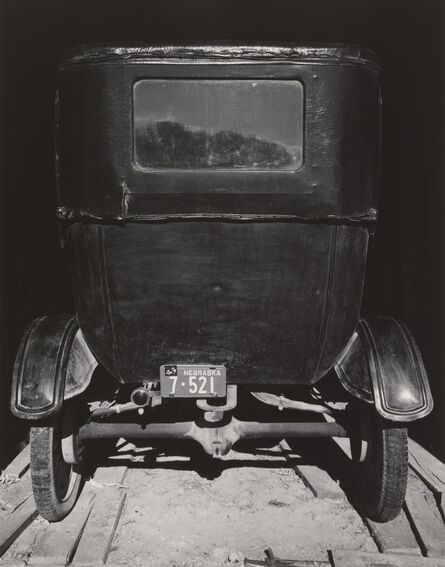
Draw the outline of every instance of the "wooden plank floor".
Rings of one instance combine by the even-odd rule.
[[[391,521],[384,524],[375,522],[365,518],[365,521],[375,541],[380,552],[385,553],[395,553],[404,554],[412,556],[421,555],[421,551],[417,542],[416,537],[412,530],[407,515],[403,509],[398,517]]]
[[[115,460],[116,465],[100,467],[86,485],[73,512],[60,523],[49,524],[38,516],[31,492],[29,465],[29,451],[26,447],[3,473],[15,479],[2,506],[8,516],[0,523],[0,564],[12,566],[60,566],[87,567],[95,565],[112,565],[109,558],[129,488],[126,484],[127,467]],[[368,567],[381,565],[387,567],[445,567],[445,523],[442,506],[445,499],[441,497],[445,491],[445,466],[417,444],[410,441],[410,470],[406,503],[401,515],[391,523],[379,524],[363,519],[380,553],[372,553],[338,550],[326,550],[326,561],[313,560],[309,557],[291,558],[281,560],[281,565],[328,565],[339,567]],[[291,445],[284,441],[279,449],[316,499],[341,500],[347,506],[351,506],[336,476],[312,463],[300,463],[294,459]],[[334,443],[329,458],[340,467],[345,455]],[[263,561],[246,559],[245,565],[271,565],[270,558]],[[280,566],[280,559],[275,559],[273,565]]]

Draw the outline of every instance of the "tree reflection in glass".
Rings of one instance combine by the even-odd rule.
[[[303,128],[303,89],[301,83],[294,81],[260,80],[223,80],[144,80],[136,83],[134,95],[135,143],[135,157],[138,165],[148,168],[167,168],[190,169],[215,168],[273,169],[296,170],[301,164]]]

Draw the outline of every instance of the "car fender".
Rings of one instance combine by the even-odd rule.
[[[425,368],[418,348],[414,339],[405,324],[396,319],[388,317],[374,317],[367,319],[361,319],[355,332],[334,368],[343,387],[353,395],[367,402],[374,403],[379,414],[386,419],[399,422],[410,422],[427,415],[433,410],[433,401]]]
[[[25,332],[20,345],[14,366],[11,399],[11,411],[17,417],[34,420],[47,418],[59,412],[64,399],[72,398],[85,390],[89,383],[97,362],[86,343],[75,316],[65,314],[47,316],[35,319]]]

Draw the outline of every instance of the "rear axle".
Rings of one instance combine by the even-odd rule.
[[[196,440],[208,454],[218,457],[227,454],[236,442],[245,439],[311,437],[347,437],[349,433],[338,423],[301,422],[293,423],[265,423],[249,421],[242,421],[232,418],[230,422],[223,425],[189,421],[172,423],[150,423],[146,424],[130,423],[105,423],[91,422],[81,427],[79,431],[79,439],[83,440],[103,438],[118,438],[183,439]]]

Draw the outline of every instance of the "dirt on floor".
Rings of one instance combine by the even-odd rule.
[[[245,558],[264,559],[266,549],[271,548],[275,556],[285,559],[326,561],[328,549],[340,550],[377,551],[376,546],[360,516],[345,497],[327,498],[315,497],[293,469],[300,459],[308,459],[308,455],[300,457],[293,448],[291,457],[280,445],[264,447],[241,445],[220,460],[214,460],[192,446],[172,442],[158,448],[139,446],[121,440],[118,447],[104,453],[84,490],[98,490],[96,479],[106,474],[113,476],[116,467],[126,472],[121,482],[126,492],[124,507],[115,533],[107,563],[141,567],[217,567],[242,565]],[[13,544],[3,559],[27,560],[31,549],[43,538],[49,524],[39,516]],[[23,489],[17,479],[3,475],[0,479],[0,520],[11,513],[10,500],[18,501],[16,495],[12,500],[10,492]],[[309,444],[316,452],[308,460],[333,463],[334,459],[326,457],[324,445],[318,440]]]
[[[221,461],[212,461],[199,453],[191,458],[171,451],[164,453],[151,449],[137,448],[130,445],[120,450],[116,460],[130,467],[123,482],[128,489],[125,505],[114,539],[108,562],[136,566],[181,566],[185,567],[233,565],[241,564],[245,557],[252,559],[265,559],[264,550],[270,547],[278,558],[327,560],[327,549],[339,549],[376,551],[376,546],[360,517],[346,499],[322,499],[315,497],[296,474],[290,461],[286,459],[279,446],[243,452],[232,452]]]

